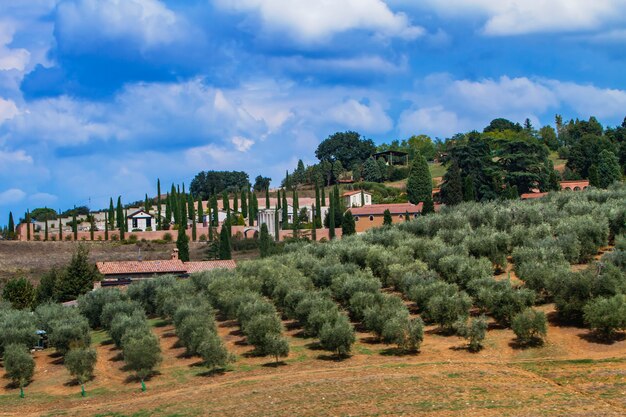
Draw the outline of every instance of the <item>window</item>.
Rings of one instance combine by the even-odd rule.
[[[372,215],[370,215],[369,218],[370,221],[373,221],[374,220],[374,216]]]
[[[151,218],[147,218],[146,221],[146,227],[151,227],[152,225],[151,221],[153,220]]]
[[[417,218],[418,216],[417,212],[415,215],[414,213],[414,218]]]
[[[360,221],[359,220],[359,216],[354,216],[355,223],[356,222]]]
[[[133,218],[132,221],[132,227],[133,229],[138,228],[138,220],[135,218]]]
[[[399,219],[403,219],[403,215],[401,213],[399,216]]]

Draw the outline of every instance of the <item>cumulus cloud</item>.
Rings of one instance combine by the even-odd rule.
[[[310,42],[324,41],[336,34],[356,29],[366,30],[384,36],[414,39],[424,34],[424,28],[412,25],[407,16],[402,13],[394,13],[383,0],[320,0],[316,1],[304,0],[214,0],[221,8],[237,12],[250,13],[259,18],[264,28],[269,31],[275,31],[286,32],[295,36],[301,41]]]
[[[19,202],[25,198],[26,193],[20,189],[16,188],[11,188],[0,193],[0,205],[5,205],[14,204]]]
[[[9,45],[13,39],[15,31],[14,25],[13,25],[6,21],[0,21],[0,71],[6,71],[11,70],[24,71],[30,60],[30,54],[26,49],[20,48],[10,48],[6,45]]]
[[[19,112],[19,111],[15,103],[11,100],[6,100],[0,97],[0,125],[3,121],[14,118]]]
[[[433,0],[426,0],[416,7],[428,8],[446,16],[457,16],[466,17],[472,15],[484,16],[486,20],[483,29],[484,34],[497,36],[506,35],[516,35],[532,33],[559,32],[602,29],[605,24],[623,20],[623,11],[626,6],[626,0],[597,0],[592,2],[585,0],[469,0],[451,0],[447,1]],[[392,3],[407,4],[405,0],[392,0]]]
[[[6,166],[10,164],[17,163],[21,163],[32,164],[34,159],[23,150],[11,151],[6,151],[0,150],[0,167]]]
[[[119,41],[125,43],[134,42],[142,49],[147,50],[160,46],[170,44],[184,38],[186,22],[159,0],[65,0],[58,5],[56,17],[56,34],[63,47],[80,51],[97,47],[101,44],[111,41]]]
[[[252,140],[244,137],[238,136],[236,136],[231,139],[231,141],[235,147],[236,150],[240,152],[246,152],[253,146],[255,142]]]
[[[373,133],[383,133],[388,131],[393,127],[393,123],[391,119],[385,112],[380,104],[375,102],[370,105],[364,104],[354,99],[350,99],[331,108],[326,112],[326,116],[331,120],[347,128],[357,130],[364,130]]]

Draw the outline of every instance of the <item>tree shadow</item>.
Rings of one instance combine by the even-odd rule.
[[[169,321],[165,320],[161,320],[156,322],[155,322],[153,326],[156,328],[160,328],[168,326],[170,323]]]
[[[249,345],[246,340],[239,340],[234,342],[234,344],[237,346],[249,346]]]
[[[362,338],[359,340],[363,343],[371,345],[375,344],[379,344],[381,343],[379,338],[375,336],[367,336]]]
[[[136,383],[141,382],[141,378],[140,378],[132,373],[131,375],[127,376],[124,381],[125,384]],[[153,379],[154,377],[162,375],[161,372],[157,371],[153,371],[152,373],[145,378],[144,377],[144,381],[149,381]],[[129,370],[126,366],[122,368],[125,372]]]
[[[308,349],[316,351],[323,350],[324,350],[321,345],[319,341],[315,341],[307,344],[304,346]]]
[[[63,384],[63,385],[67,387],[74,387],[79,386],[82,384],[75,378],[74,378]],[[94,380],[96,378],[93,376],[86,382],[90,382]]]
[[[110,358],[109,361],[114,362],[119,362],[124,360],[123,352],[119,352],[118,354]]]
[[[61,356],[51,361],[51,364],[56,365],[63,365],[64,363],[64,358],[65,357]]]
[[[412,351],[404,349],[397,347],[390,347],[380,351],[380,355],[385,356],[397,356],[395,357],[411,356],[419,353],[419,350],[416,350]]]
[[[242,330],[238,328],[238,329],[233,330],[229,332],[229,335],[234,336],[243,336],[243,334]]]
[[[616,333],[610,336],[603,335],[592,331],[585,333],[581,333],[577,335],[579,338],[591,343],[606,345],[612,345],[618,342],[626,340],[626,333]]]
[[[171,332],[167,332],[162,335],[163,338],[172,338],[177,337],[176,333],[173,331],[169,331]]]
[[[285,366],[287,366],[287,363],[283,361],[277,361],[279,362],[272,361],[274,362],[269,362],[262,365],[263,367],[272,368],[277,368]]]
[[[516,338],[508,343],[509,347],[515,350],[525,350],[525,349],[541,347],[545,344],[543,339],[539,338],[534,338],[527,342],[523,342]]]
[[[101,346],[106,346],[113,345],[114,343],[113,339],[110,338],[105,340],[100,343]]]
[[[548,313],[547,312],[546,317],[549,324],[555,327],[564,328],[582,328],[582,322],[575,320],[568,320],[560,316],[557,311],[552,311]]]
[[[219,323],[219,327],[226,328],[237,327],[238,325],[237,321],[235,320],[229,320],[227,319],[223,316],[222,315],[219,319],[219,321],[222,323]]]
[[[55,351],[48,354],[48,357],[54,359],[61,358],[64,356],[61,353],[55,350]]]
[[[195,355],[193,355],[185,350],[185,351],[181,353],[176,356],[177,359],[188,359],[194,356]]]
[[[301,330],[293,334],[292,337],[302,339],[310,338],[309,337],[304,329],[301,329]]]
[[[209,377],[220,376],[225,375],[227,371],[226,370],[225,368],[215,368],[204,372],[203,372],[196,374],[196,376],[201,377]]]
[[[295,330],[301,327],[301,325],[297,320],[293,320],[286,323],[285,324],[285,328],[288,332],[289,331]]]
[[[319,355],[318,354],[317,359],[325,361],[338,362],[342,362],[352,357],[349,354],[345,355],[340,355],[335,353],[333,354],[325,354]]]

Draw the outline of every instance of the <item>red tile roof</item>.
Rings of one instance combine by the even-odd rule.
[[[352,191],[348,191],[343,193],[342,196],[344,197],[353,195],[362,193],[361,192],[361,190],[356,190]],[[367,191],[363,191],[365,195],[366,194],[370,195],[372,194]]]
[[[236,264],[234,260],[217,260],[215,261],[186,262],[184,264],[187,269],[187,273],[201,272],[216,269],[232,269],[236,268]]]
[[[225,269],[234,269],[236,265],[235,261],[231,260],[205,261],[184,263],[180,260],[159,260],[137,261],[105,262],[97,262],[97,268],[102,275],[149,274],[179,274],[199,272],[222,268]]]
[[[391,214],[403,214],[407,212],[410,214],[421,213],[423,202],[416,205],[409,203],[400,203],[396,204],[381,204],[371,205],[349,209],[353,215],[384,215],[385,210],[389,210]]]
[[[174,260],[163,260],[141,261],[100,262],[97,262],[96,265],[100,273],[104,275],[133,274],[173,273],[186,273],[187,270],[182,261],[178,259]]]

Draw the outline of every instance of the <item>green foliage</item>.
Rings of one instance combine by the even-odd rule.
[[[0,356],[8,345],[15,344],[29,348],[34,346],[39,337],[34,333],[37,330],[35,316],[29,312],[22,310],[16,310],[8,309],[6,310],[0,310]]]
[[[442,203],[448,206],[453,206],[459,204],[463,201],[463,181],[461,175],[460,169],[457,162],[453,161],[443,178],[443,183],[441,186],[441,197]]]
[[[225,367],[232,359],[231,355],[229,354],[221,340],[215,333],[209,332],[199,345],[197,349],[198,353],[202,358],[204,366],[205,366],[212,370]]]
[[[440,325],[444,331],[448,331],[452,329],[455,322],[461,318],[469,316],[469,310],[472,304],[471,298],[465,292],[461,291],[450,294],[437,294],[430,298],[426,305],[427,316],[434,322]]]
[[[358,133],[354,132],[337,132],[320,143],[315,153],[316,157],[321,161],[328,161],[332,163],[339,161],[343,167],[350,167],[357,163],[362,163],[374,153],[376,149],[372,139],[362,139]]]
[[[197,174],[192,181],[190,185],[189,192],[195,197],[199,196],[204,199],[226,192],[237,192],[244,188],[249,188],[250,183],[248,174],[242,171],[205,171]]]
[[[383,225],[388,226],[390,226],[392,223],[392,217],[390,211],[387,209],[386,209],[383,214]]]
[[[606,188],[613,183],[622,179],[622,171],[618,159],[612,151],[605,149],[599,153],[597,165],[598,185],[602,188]]]
[[[2,293],[2,298],[10,303],[16,309],[23,309],[30,308],[35,299],[35,289],[31,283],[26,278],[13,278],[6,283]]]
[[[72,347],[89,347],[91,340],[90,330],[88,320],[75,311],[65,317],[54,320],[50,322],[49,342],[61,355],[65,355]]]
[[[362,176],[365,181],[372,182],[382,182],[382,175],[379,166],[374,158],[367,158],[367,160],[363,163]]]
[[[219,238],[220,239],[219,248],[219,259],[228,260],[232,259],[231,250],[230,234],[228,228],[224,225],[222,225]]]
[[[590,328],[603,338],[610,339],[614,334],[617,331],[626,329],[626,294],[619,294],[609,298],[595,298],[585,305],[584,310],[584,321]]]
[[[432,200],[432,179],[426,159],[419,153],[414,159],[411,166],[411,170],[407,182],[407,191],[408,201],[415,204]]]
[[[34,375],[35,363],[26,346],[16,343],[7,345],[4,351],[4,366],[7,377],[16,385],[21,388],[28,384],[28,383]]]
[[[260,256],[263,258],[270,255],[272,242],[267,226],[264,222],[261,226],[259,241]]]
[[[111,304],[120,301],[126,300],[127,296],[119,291],[119,289],[103,288],[84,294],[78,298],[78,308],[81,314],[82,314],[88,319],[90,327],[96,329],[101,327],[101,316],[105,305]]]
[[[141,330],[135,331],[127,332],[122,340],[124,361],[128,369],[135,372],[136,375],[142,382],[153,373],[155,369],[162,360],[161,351],[158,339],[151,331]]]
[[[185,228],[180,228],[179,226],[176,244],[178,251],[178,256],[181,261],[185,262],[189,262],[189,238],[186,233]]]
[[[80,244],[74,253],[70,262],[66,268],[64,273],[57,280],[55,284],[55,294],[58,301],[63,302],[77,299],[81,295],[90,292],[93,288],[94,282],[99,281],[101,277],[94,263],[90,261],[88,257],[89,253],[89,249],[86,245]]]
[[[64,364],[72,376],[82,385],[84,384],[93,378],[93,373],[97,358],[96,350],[91,348],[72,348],[66,355],[64,359]]]
[[[350,210],[348,210],[343,214],[343,219],[341,224],[342,232],[342,236],[347,236],[352,235],[356,233],[356,227],[354,218]]]
[[[468,350],[471,352],[479,352],[483,347],[482,343],[486,335],[488,325],[486,317],[483,315],[479,317],[471,319],[469,322],[465,319],[461,319],[454,324],[454,328],[458,335],[468,340]]]
[[[321,328],[319,337],[321,346],[326,350],[334,352],[341,357],[348,355],[356,339],[355,336],[354,331],[347,318],[343,315],[338,315],[333,322],[326,322]]]
[[[534,310],[529,308],[517,314],[512,320],[511,327],[517,337],[518,342],[523,345],[536,344],[542,344],[547,334],[547,320],[544,312]]]

